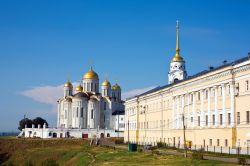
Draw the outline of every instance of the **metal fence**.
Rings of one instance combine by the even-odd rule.
[[[186,146],[188,150],[201,151],[207,152],[211,152],[225,154],[229,154],[246,155],[250,155],[250,147],[233,147],[229,146],[225,147],[221,146],[211,146],[205,145],[207,146],[201,145],[195,145],[197,144],[190,146]],[[163,146],[169,147],[181,149],[184,149],[184,145],[182,144],[166,144]],[[154,146],[157,146],[157,143],[154,143]]]

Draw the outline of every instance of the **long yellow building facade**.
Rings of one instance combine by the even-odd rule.
[[[180,67],[184,68],[182,71],[183,75],[176,75],[170,72],[169,84],[164,86],[153,89],[143,94],[127,99],[125,103],[125,129],[124,138],[125,142],[131,142],[141,144],[150,144],[154,145],[158,142],[162,142],[176,146],[184,143],[184,125],[186,130],[185,131],[186,141],[191,145],[234,147],[250,147],[250,87],[249,83],[250,79],[250,55],[230,63],[226,63],[221,66],[207,70],[190,77],[185,76],[185,64],[183,59],[179,54],[179,36],[177,36],[177,41],[176,54],[171,63],[170,71],[176,66],[176,62],[180,62]]]

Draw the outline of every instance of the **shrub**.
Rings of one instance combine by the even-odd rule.
[[[157,142],[157,147],[159,148],[166,147],[166,144],[162,142]]]
[[[247,165],[246,158],[240,157],[238,159],[238,164],[245,165]]]
[[[55,161],[57,160],[51,159],[47,159],[43,161],[41,165],[44,166],[59,166],[59,164]]]

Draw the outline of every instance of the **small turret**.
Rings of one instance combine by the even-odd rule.
[[[75,90],[76,92],[76,93],[84,91],[83,90],[83,86],[82,88],[81,84],[78,84]]]
[[[121,88],[116,82],[116,84],[112,86],[112,98],[114,98],[116,102],[121,102]]]
[[[105,79],[102,84],[102,96],[110,96],[111,92],[111,86],[110,82],[106,79]]]
[[[72,83],[68,80],[64,85],[64,97],[71,96],[72,96],[73,87]]]
[[[90,92],[99,93],[99,79],[98,75],[92,68],[92,66],[91,66],[89,71],[84,74],[83,79],[83,91],[86,92]]]

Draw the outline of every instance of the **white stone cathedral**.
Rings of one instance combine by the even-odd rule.
[[[101,94],[99,91],[99,78],[97,73],[91,67],[89,71],[84,74],[82,82],[74,89],[72,84],[69,80],[64,85],[64,96],[58,100],[58,109],[57,126],[58,128],[77,129],[102,129],[115,130],[117,125],[117,116],[114,116],[118,114],[124,115],[124,105],[121,99],[121,90],[120,85],[116,84],[111,87],[110,83],[107,79],[102,82],[101,87]],[[122,122],[122,118],[118,124]]]

